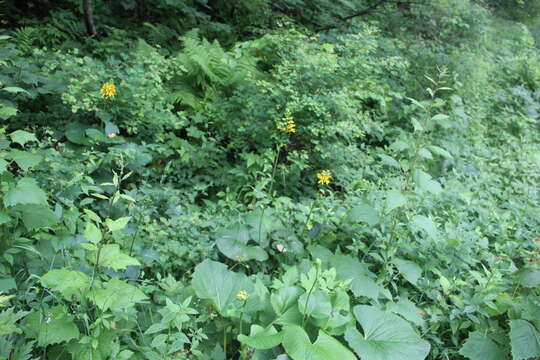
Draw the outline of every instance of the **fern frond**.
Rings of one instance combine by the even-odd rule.
[[[194,30],[182,37],[183,49],[175,58],[174,62],[177,66],[178,75],[173,80],[173,101],[192,107],[197,107],[202,99],[216,99],[225,88],[233,86],[257,73],[257,59],[252,56],[242,55],[239,49],[234,54],[226,52],[217,41],[211,42],[199,36],[198,31]]]
[[[37,41],[39,37],[37,29],[33,27],[22,27],[15,30],[13,34],[13,43],[20,49],[26,52],[32,51],[33,44]]]

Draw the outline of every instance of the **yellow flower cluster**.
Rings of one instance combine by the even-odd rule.
[[[113,83],[109,82],[105,82],[102,86],[100,90],[100,94],[101,98],[107,99],[115,97],[117,92],[116,86]]]
[[[247,301],[249,299],[250,295],[246,290],[241,290],[237,293],[236,298],[237,300],[242,301]]]
[[[316,174],[316,176],[318,180],[318,184],[327,185],[331,183],[332,177],[331,172],[328,170],[322,170]]]
[[[296,131],[296,125],[294,121],[295,120],[287,120],[289,121],[285,121],[278,124],[277,127],[278,130],[287,133],[295,133]]]
[[[290,113],[287,110],[285,115],[277,125],[277,129],[282,132],[287,133],[295,133],[296,131],[296,124],[293,118]]]

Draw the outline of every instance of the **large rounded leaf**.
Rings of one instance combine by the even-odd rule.
[[[354,354],[338,341],[321,330],[316,341],[312,344],[307,334],[302,327],[294,325],[286,325],[283,330],[283,346],[289,356],[294,360],[326,360],[330,359],[349,360],[356,360]]]
[[[371,306],[359,305],[354,308],[354,315],[363,328],[364,336],[354,327],[348,328],[345,334],[345,338],[351,347],[362,360],[424,360],[429,353],[430,349],[430,344],[419,337],[408,322],[396,315],[384,312],[375,307]]]

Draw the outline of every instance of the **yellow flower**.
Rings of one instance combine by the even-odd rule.
[[[277,129],[285,133],[295,133],[296,131],[296,124],[292,116],[289,111],[286,110],[285,116],[279,121],[277,125]]]
[[[115,85],[113,83],[109,82],[105,82],[102,86],[100,90],[100,94],[101,98],[107,99],[110,98],[114,98],[116,95],[117,90]]]
[[[316,174],[316,176],[318,180],[318,184],[321,184],[326,185],[331,183],[332,177],[331,172],[328,170],[322,170]]]
[[[249,299],[250,295],[247,291],[243,290],[241,290],[237,293],[236,298],[237,300],[242,301],[247,301]]]

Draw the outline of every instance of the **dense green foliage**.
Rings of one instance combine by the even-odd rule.
[[[0,1],[0,237],[0,360],[104,360],[108,359],[407,360],[438,359],[502,360],[540,359],[540,335],[540,143],[538,139],[540,104],[540,35],[534,0],[435,0],[427,2],[296,0],[151,0],[93,1],[96,36],[87,36],[82,0]]]

